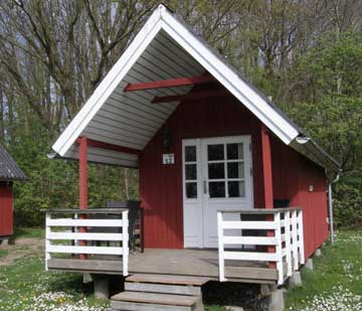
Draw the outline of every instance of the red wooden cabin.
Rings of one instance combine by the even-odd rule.
[[[13,234],[13,192],[13,182],[17,180],[25,180],[26,178],[25,174],[21,170],[13,159],[0,144],[0,244]]]
[[[224,258],[257,260],[261,255],[255,255],[256,245],[266,245],[270,254],[263,259],[282,265],[277,259],[278,249],[289,243],[289,220],[298,231],[293,241],[303,244],[299,249],[303,254],[290,255],[303,262],[328,238],[327,211],[327,186],[326,169],[338,172],[339,164],[331,157],[264,95],[244,79],[241,74],[166,8],[161,5],[155,11],[128,48],[99,85],[87,102],[54,144],[53,149],[60,157],[80,160],[80,209],[87,209],[87,163],[92,162],[140,169],[140,198],[144,212],[144,240],[146,252],[152,253],[154,260],[147,271],[141,271],[137,262],[147,262],[146,255],[129,259],[129,273],[162,271],[159,265],[169,261],[173,254],[191,258],[191,265],[200,264],[192,272],[179,271],[180,275],[200,275],[204,265],[185,249],[219,250],[227,244],[249,245],[249,251],[237,255],[220,253],[218,259],[222,264],[216,266],[216,274],[221,271]],[[225,277],[247,281],[266,281],[260,272],[252,276],[230,275]],[[241,228],[267,230],[259,237],[240,236]],[[288,207],[301,207],[303,215],[297,226],[293,214],[295,210]],[[220,225],[239,232],[236,237],[228,238]],[[163,273],[175,274],[170,261],[169,268],[162,268]],[[53,264],[52,269],[65,269],[59,262]],[[83,248],[71,250],[87,251]],[[280,231],[279,225],[285,228]]]

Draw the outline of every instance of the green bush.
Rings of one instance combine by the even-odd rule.
[[[361,178],[350,178],[352,179],[343,180],[336,184],[334,194],[334,209],[335,223],[337,227],[361,227],[362,225],[362,180]]]
[[[8,146],[9,151],[27,176],[29,180],[22,182],[16,182],[14,188],[14,195],[15,199],[14,204],[15,227],[36,227],[44,225],[44,213],[40,210],[47,209],[55,209],[74,208],[79,206],[79,195],[78,162],[60,159],[48,160],[47,153],[51,151],[50,138],[45,135],[39,135],[38,139],[24,135],[19,135],[18,139],[21,139],[21,144],[15,144]],[[106,202],[110,200],[126,200],[127,198],[134,199],[138,198],[138,171],[109,166],[93,164],[88,164],[88,181],[89,207],[104,207]],[[127,182],[128,188],[125,185]]]

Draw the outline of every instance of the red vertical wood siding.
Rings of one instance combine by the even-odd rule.
[[[13,194],[12,183],[0,182],[0,237],[3,236],[8,236],[13,234]]]
[[[258,119],[232,97],[223,98],[203,100],[196,102],[182,102],[170,117],[164,126],[155,136],[146,147],[140,158],[140,196],[145,213],[145,247],[154,248],[183,248],[183,210],[182,165],[182,138],[195,138],[240,135],[251,135],[252,139],[253,176],[254,184],[254,200],[256,208],[264,205],[260,125]],[[172,143],[169,150],[162,147],[162,135],[165,125],[171,134]],[[175,165],[162,165],[162,153],[175,153]]]
[[[291,206],[303,208],[304,226],[305,254],[306,258],[310,257],[313,253],[328,237],[327,212],[327,196],[326,192],[327,186],[327,181],[323,168],[317,165],[282,143],[279,139],[273,137],[272,146],[274,199],[289,199]],[[313,186],[313,191],[309,192],[309,186]]]
[[[264,191],[264,181],[261,138],[261,122],[251,113],[232,97],[226,98],[216,98],[194,102],[182,102],[145,148],[140,158],[140,197],[145,213],[145,248],[183,248],[183,215],[182,158],[182,139],[239,135],[251,135],[252,143],[254,206],[258,208],[265,208]],[[302,156],[276,138],[271,134],[272,171],[273,191],[273,199],[290,199],[291,206],[300,206],[304,208],[305,241],[306,245],[305,252],[308,258],[314,251],[328,236],[328,229],[326,221],[327,214],[326,179],[322,168]],[[162,134],[166,126],[171,136],[171,148],[165,149],[162,145]],[[162,153],[175,153],[175,165],[162,165]],[[314,191],[309,193],[309,185],[313,185]]]

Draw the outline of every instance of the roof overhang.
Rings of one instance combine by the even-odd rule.
[[[340,171],[340,164],[334,159],[322,148],[312,139],[309,137],[303,136],[299,136],[291,142],[290,146],[295,150],[311,160],[321,166],[329,170],[339,173]],[[301,139],[305,141],[299,141],[299,138],[303,138]]]
[[[127,92],[127,86],[131,84],[187,77],[201,76],[206,73],[210,74],[247,108],[280,139],[285,143],[300,152],[304,148],[295,143],[296,138],[302,134],[297,127],[256,89],[251,85],[214,50],[191,30],[163,5],[159,5],[124,53],[101,82],[87,102],[54,144],[53,149],[59,156],[74,159],[78,159],[77,137],[86,136],[90,139],[137,150],[142,151],[150,140],[178,106],[179,101],[155,104],[151,102],[156,97],[175,96],[186,93],[191,90],[192,85],[173,86],[166,88],[143,89],[136,92]],[[88,151],[88,160],[93,162],[133,167],[137,167],[138,155],[91,147]]]

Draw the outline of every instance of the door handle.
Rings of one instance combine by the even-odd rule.
[[[204,195],[205,194],[207,194],[207,183],[205,179],[203,182]]]

